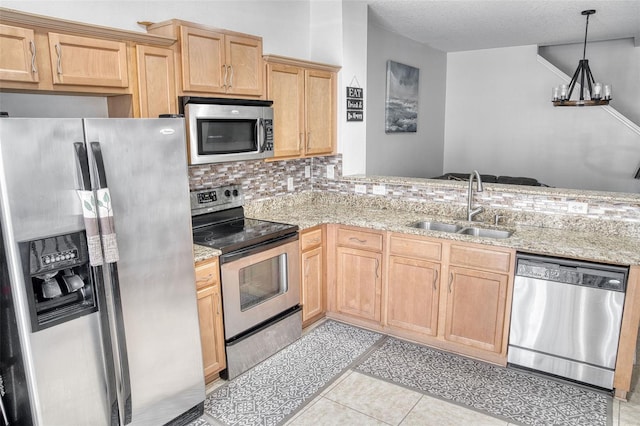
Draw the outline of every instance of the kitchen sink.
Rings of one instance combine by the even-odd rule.
[[[431,221],[419,221],[409,226],[416,228],[435,231],[454,233],[462,229],[462,227],[458,225],[446,223]]]
[[[464,227],[455,233],[474,236],[479,237],[492,238],[501,239],[510,237],[512,234],[512,232],[507,230],[491,229],[475,227]]]
[[[453,224],[434,221],[420,221],[409,225],[414,228],[450,233],[454,233],[484,238],[493,238],[498,239],[509,238],[513,232],[508,230],[492,229],[476,227],[470,227]]]

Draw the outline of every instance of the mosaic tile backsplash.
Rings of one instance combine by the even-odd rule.
[[[191,166],[189,170],[191,190],[212,188],[233,183],[243,186],[247,202],[263,200],[284,195],[306,192],[325,192],[342,195],[357,196],[361,203],[392,208],[398,203],[415,205],[417,209],[428,208],[460,214],[466,209],[467,197],[467,186],[466,182],[438,181],[410,178],[358,176],[342,177],[342,155],[331,156],[266,162],[260,160]],[[584,228],[585,222],[606,221],[640,229],[640,194],[627,194],[492,184],[487,184],[483,192],[475,193],[475,205],[482,205],[486,211],[477,219],[488,222],[496,214],[504,215],[506,223],[514,220],[532,225],[562,228],[570,227],[578,222]],[[327,170],[330,166],[334,171],[334,179],[327,178]],[[293,190],[288,189],[288,178],[293,178]],[[384,195],[375,194],[374,190],[383,191]],[[358,194],[355,189],[365,191]]]

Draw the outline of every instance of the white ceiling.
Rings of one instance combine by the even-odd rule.
[[[551,45],[584,42],[586,17],[581,15],[581,11],[595,8],[596,14],[589,17],[588,41],[609,40],[634,37],[636,46],[640,46],[640,0],[597,0],[593,1],[575,0],[366,0],[369,5],[371,18],[379,25],[393,32],[443,51],[449,52],[524,45]]]

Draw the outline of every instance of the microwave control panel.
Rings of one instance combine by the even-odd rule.
[[[265,150],[268,151],[273,151],[274,149],[273,123],[273,119],[264,119],[265,136]]]

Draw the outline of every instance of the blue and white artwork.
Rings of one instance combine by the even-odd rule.
[[[417,125],[419,85],[419,69],[410,66],[389,60],[387,62],[387,78],[385,110],[385,133],[392,133],[413,132],[417,132]]]

